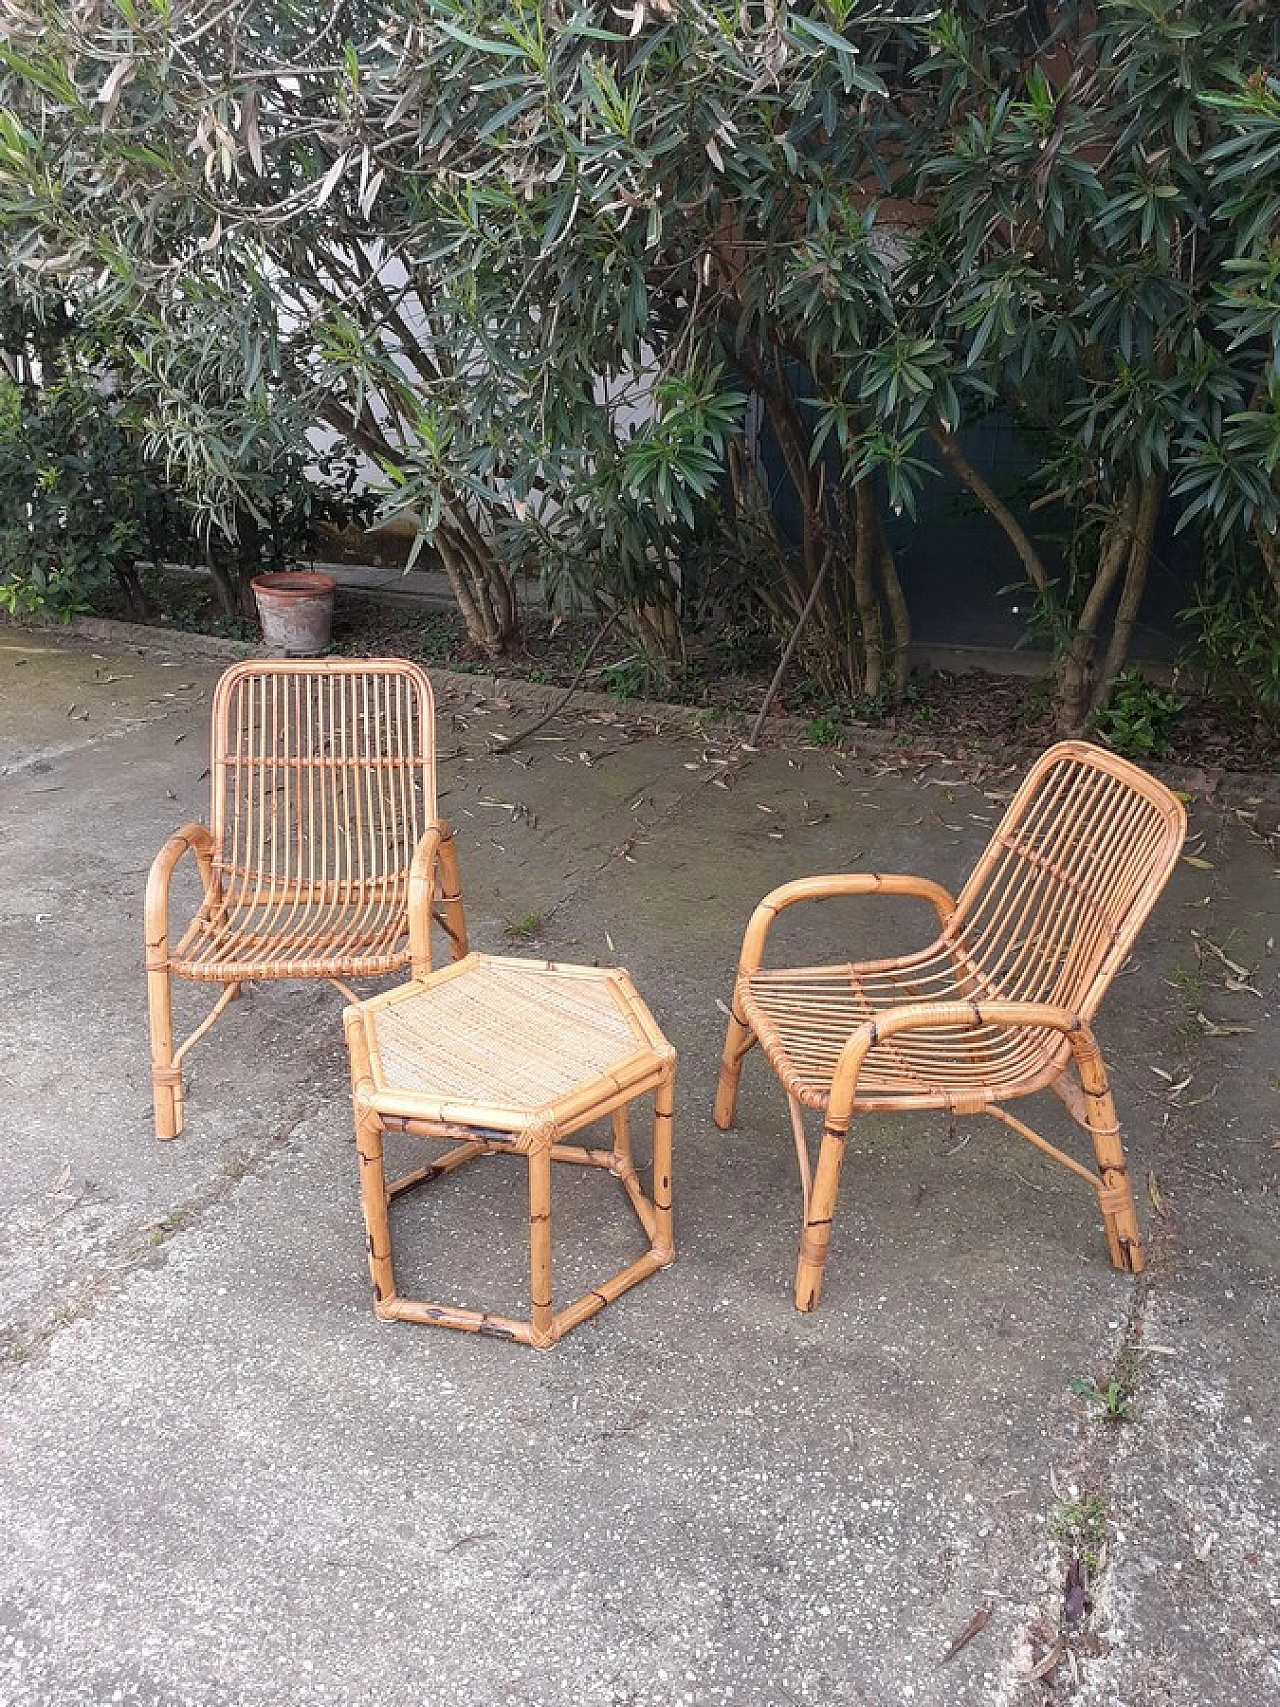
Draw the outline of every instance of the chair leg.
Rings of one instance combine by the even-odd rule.
[[[1084,1119],[1092,1140],[1099,1178],[1098,1198],[1113,1267],[1125,1272],[1141,1273],[1145,1266],[1145,1253],[1133,1195],[1129,1169],[1120,1137],[1119,1126],[1104,1063],[1096,1044],[1092,1040],[1076,1046],[1075,1058],[1084,1098]]]
[[[802,1216],[807,1219],[812,1195],[812,1176],[807,1137],[804,1125],[804,1110],[795,1095],[787,1094],[802,1191]]]
[[[355,1100],[356,1122],[356,1143],[359,1160],[359,1178],[361,1205],[365,1225],[369,1269],[375,1304],[375,1313],[382,1314],[382,1306],[395,1297],[395,1283],[392,1263],[387,1186],[384,1163],[384,1141],[382,1123],[378,1113],[366,1104],[357,1090]]]
[[[167,963],[147,968],[148,1007],[152,1065],[151,1069],[155,1130],[158,1138],[163,1140],[176,1139],[183,1127],[183,1083],[181,1067],[174,1062],[171,992],[171,981]]]
[[[794,1295],[796,1308],[803,1312],[812,1311],[818,1303],[839,1186],[839,1180],[846,1144],[847,1128],[833,1127],[828,1116],[801,1237]]]
[[[531,1343],[537,1348],[547,1348],[554,1343],[554,1315],[552,1303],[551,1176],[552,1161],[549,1144],[529,1153],[528,1160],[530,1210],[530,1256]]]
[[[734,1120],[743,1060],[755,1041],[755,1035],[745,1023],[737,1017],[736,1011],[731,1011],[721,1063],[713,1117],[718,1129],[727,1130]]]

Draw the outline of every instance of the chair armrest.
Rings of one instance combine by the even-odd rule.
[[[152,863],[147,881],[144,910],[147,969],[161,969],[168,964],[168,899],[173,872],[183,855],[189,851],[195,856],[206,896],[213,883],[213,840],[209,828],[195,821],[184,826],[168,839]]]
[[[830,1124],[847,1123],[851,1113],[858,1077],[868,1054],[877,1045],[902,1032],[929,1029],[958,1028],[1053,1029],[1067,1036],[1076,1059],[1099,1053],[1091,1030],[1082,1016],[1051,1004],[998,1000],[988,1001],[903,1004],[859,1025],[846,1040],[833,1077],[828,1106]]]
[[[813,876],[791,881],[772,890],[757,906],[745,932],[738,970],[740,976],[761,966],[767,935],[778,914],[798,902],[861,895],[910,896],[928,900],[934,907],[943,926],[955,911],[955,900],[942,886],[930,880],[909,875],[869,873],[864,872]]]
[[[456,847],[452,830],[446,821],[438,818],[428,826],[417,844],[411,866],[408,895],[408,911],[412,976],[420,979],[432,970],[431,928],[433,921],[440,924],[449,940],[452,960],[461,960],[468,952],[468,937]]]

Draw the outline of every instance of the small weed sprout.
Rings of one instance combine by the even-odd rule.
[[[1085,1564],[1091,1574],[1097,1570],[1105,1546],[1108,1511],[1104,1496],[1096,1492],[1085,1494],[1061,1506],[1051,1522],[1050,1531],[1053,1538],[1068,1549]]]
[[[1133,1393],[1131,1385],[1124,1378],[1112,1377],[1103,1386],[1093,1379],[1077,1378],[1070,1383],[1070,1391],[1085,1400],[1096,1409],[1103,1420],[1116,1425],[1133,1420]]]

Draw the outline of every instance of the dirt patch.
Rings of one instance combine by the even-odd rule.
[[[836,700],[822,693],[799,669],[791,670],[771,705],[770,718],[799,717],[815,745],[839,745],[847,730],[874,729],[905,747],[937,747],[940,751],[989,750],[1022,755],[1040,751],[1056,737],[1050,680],[986,672],[926,670],[912,676],[904,701],[891,708]],[[605,644],[581,680],[583,688],[611,693],[623,705],[634,699],[660,700],[706,710],[713,719],[754,720],[771,680],[776,660],[767,656],[737,656],[732,647],[712,644],[692,647],[686,664],[662,666],[640,657],[623,636]],[[461,620],[449,611],[406,612],[381,606],[371,599],[340,598],[335,612],[334,643],[336,651],[414,656],[447,669],[491,673],[493,667],[469,645]],[[1158,756],[1172,765],[1261,773],[1280,768],[1280,738],[1261,723],[1204,696],[1183,692],[1184,708],[1172,722],[1169,751]],[[533,617],[526,623],[523,650],[502,664],[502,675],[568,687],[597,631],[593,622],[569,621],[555,626]]]
[[[1041,750],[1056,737],[1049,679],[974,671],[925,670],[914,674],[897,705],[833,698],[795,666],[788,674],[770,707],[770,719],[797,718],[812,744],[840,746],[852,731],[873,730],[891,744],[946,753],[996,752],[1019,758]],[[643,657],[625,635],[610,636],[582,675],[581,688],[610,694],[622,706],[635,701],[660,701],[698,709],[739,732],[749,727],[763,702],[776,665],[777,649],[767,636],[731,630],[713,639],[693,642],[685,662],[666,664]],[[334,613],[333,651],[351,655],[412,657],[429,666],[492,676],[495,666],[469,643],[461,618],[451,609],[418,606],[339,588]],[[1264,773],[1280,771],[1280,734],[1242,711],[1179,687],[1183,708],[1172,721],[1167,752],[1129,752],[1130,757],[1213,771]],[[556,687],[573,682],[598,631],[594,618],[552,620],[534,603],[524,613],[522,646],[501,664],[501,676]],[[258,642],[256,623],[226,621],[198,582],[183,576],[164,592],[170,628]],[[126,617],[127,611],[103,607],[102,616]]]

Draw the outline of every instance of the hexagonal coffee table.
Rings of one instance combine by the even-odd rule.
[[[671,1207],[671,1134],[676,1056],[624,971],[470,954],[456,963],[346,1010],[344,1021],[351,1066],[361,1193],[377,1316],[490,1334],[545,1348],[674,1258]],[[394,1197],[493,1151],[527,1158],[530,1208],[530,1316],[528,1321],[399,1296],[393,1274],[389,1204]],[[551,1162],[608,1169],[620,1182],[650,1242],[649,1252],[557,1313],[552,1304]],[[459,1147],[434,1164],[388,1183],[383,1165],[385,1132],[455,1141]],[[652,1198],[643,1191],[631,1154],[629,1108],[634,1099],[652,1090],[654,1111]],[[612,1116],[613,1145],[606,1151],[564,1141],[604,1116]]]

